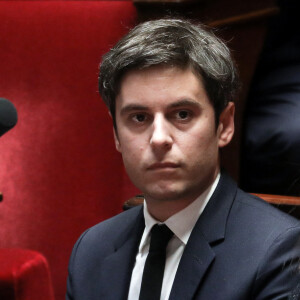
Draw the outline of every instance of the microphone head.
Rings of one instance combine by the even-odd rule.
[[[0,136],[1,136],[12,128],[16,125],[18,119],[17,112],[15,107],[9,100],[2,98],[0,98]]]

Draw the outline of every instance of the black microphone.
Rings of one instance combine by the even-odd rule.
[[[2,98],[0,98],[0,136],[1,136],[8,131],[13,128],[16,124],[18,119],[17,112],[15,107],[9,100]]]

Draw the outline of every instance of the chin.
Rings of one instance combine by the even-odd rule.
[[[147,199],[147,196],[155,200],[160,201],[175,201],[179,199],[185,198],[188,193],[185,189],[183,189],[172,187],[161,187],[158,186],[147,189],[144,194]]]

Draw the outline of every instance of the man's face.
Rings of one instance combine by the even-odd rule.
[[[115,135],[116,148],[122,155],[126,170],[133,183],[141,190],[149,201],[182,201],[191,202],[205,190],[213,181],[219,171],[219,147],[225,146],[230,140],[233,133],[233,121],[234,108],[232,104],[227,107],[229,117],[232,128],[232,132],[224,131],[228,126],[228,117],[223,123],[222,116],[218,128],[216,128],[214,110],[209,100],[201,80],[189,69],[182,69],[175,67],[158,66],[145,69],[129,71],[124,77],[121,83],[120,92],[116,100],[116,117],[117,131]]]

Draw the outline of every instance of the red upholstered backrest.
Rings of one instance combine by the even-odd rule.
[[[120,156],[115,150],[113,142],[111,121],[97,91],[97,76],[99,62],[103,53],[119,39],[136,20],[135,8],[130,1],[0,1],[0,97],[8,98],[14,103],[18,111],[19,121],[15,128],[0,138],[0,190],[5,197],[0,206],[0,247],[15,247],[32,249],[43,253],[49,262],[57,300],[64,298],[68,259],[74,242],[83,230],[121,211],[123,201],[137,192],[124,183],[125,178]]]
[[[28,250],[18,249],[0,249],[0,299],[9,300],[54,300],[53,288],[50,276],[48,264],[44,256],[37,252]]]

